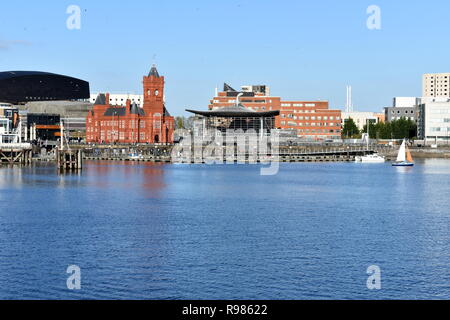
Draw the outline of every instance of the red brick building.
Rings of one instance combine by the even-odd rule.
[[[218,92],[214,98],[210,101],[208,108],[211,110],[236,104],[236,98],[240,93],[240,103],[246,107],[256,111],[263,111],[280,110],[280,115],[275,118],[275,127],[282,129],[291,129],[296,131],[298,137],[324,139],[340,138],[341,134],[341,110],[330,110],[328,101],[284,101],[279,97],[271,96],[268,87],[263,85],[257,86],[243,86],[241,91],[236,91],[225,83],[223,92]]]
[[[97,143],[173,143],[174,119],[168,112],[164,103],[164,77],[160,76],[155,66],[153,66],[148,75],[143,77],[144,100],[142,108],[128,100],[125,107],[121,106],[110,105],[109,94],[100,94],[95,101],[93,108],[89,113],[86,120],[86,141]]]

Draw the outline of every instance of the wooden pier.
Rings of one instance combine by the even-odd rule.
[[[7,144],[0,144],[0,164],[30,164],[32,161],[32,145],[28,143],[11,143]]]
[[[66,134],[63,121],[61,121],[60,126],[60,145],[56,149],[56,155],[57,165],[60,170],[81,170],[83,166],[83,148],[72,148],[69,144],[69,140]]]
[[[56,154],[57,162],[58,167],[62,170],[81,170],[83,165],[83,154],[82,150],[79,149],[75,150],[70,149],[68,150],[60,150],[60,148],[57,148]]]

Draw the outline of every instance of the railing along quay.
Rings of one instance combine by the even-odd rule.
[[[252,162],[261,163],[270,161],[291,162],[313,162],[354,161],[356,156],[371,154],[375,153],[386,154],[392,153],[394,148],[389,146],[371,145],[368,150],[366,146],[334,146],[330,147],[314,145],[312,146],[280,146],[275,154],[261,154],[243,153],[236,150],[231,155],[227,154],[225,145],[220,155],[210,157],[216,161],[244,163]],[[124,161],[151,162],[161,162],[168,163],[172,162],[195,163],[204,163],[210,161],[205,159],[206,157],[195,154],[188,156],[181,156],[177,159],[172,158],[172,153],[173,145],[84,145],[74,146],[73,144],[72,149],[82,148],[85,160]]]

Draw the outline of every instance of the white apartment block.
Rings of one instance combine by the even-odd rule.
[[[140,107],[144,106],[143,105],[143,95],[133,94],[110,94],[110,99],[109,103],[112,105],[116,105],[125,106],[126,104],[127,99],[130,99],[132,103],[134,102]],[[95,93],[90,95],[90,103],[94,103],[99,93]]]
[[[449,141],[450,137],[450,99],[442,98],[437,98],[435,99],[424,99],[420,107],[420,114],[418,130],[419,137],[427,142]]]
[[[450,73],[438,73],[434,74],[423,74],[423,90],[422,97],[437,97],[450,98],[450,89],[449,85],[450,77]]]
[[[367,123],[369,121],[375,124],[379,122],[379,114],[372,112],[359,112],[355,111],[353,112],[343,112],[341,113],[342,117],[342,124],[344,124],[347,119],[351,118],[354,122],[360,131],[361,130],[362,130]]]

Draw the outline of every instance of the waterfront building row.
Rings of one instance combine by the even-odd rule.
[[[281,97],[270,95],[269,87],[264,85],[242,86],[241,90],[237,91],[225,83],[224,88],[222,92],[217,92],[208,106],[208,110],[215,110],[232,106],[236,103],[236,96],[240,96],[240,104],[244,107],[257,112],[262,112],[279,111],[279,115],[275,117],[275,127],[282,129],[286,129],[293,130],[299,138],[336,139],[340,138],[341,132],[341,111],[329,109],[329,105],[328,101],[290,101],[282,100]]]

